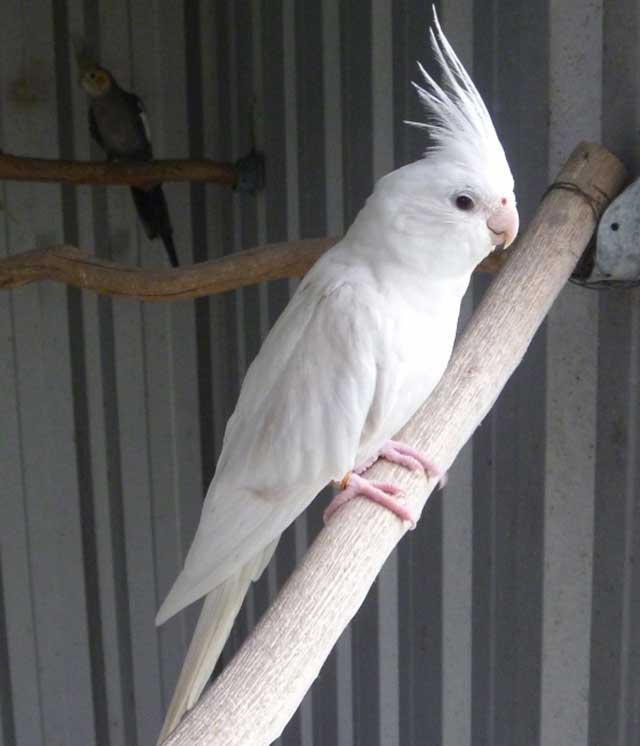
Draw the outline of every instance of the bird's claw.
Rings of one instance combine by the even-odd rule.
[[[343,488],[333,499],[324,511],[323,519],[326,523],[337,510],[347,502],[357,496],[363,496],[388,509],[402,520],[410,523],[410,529],[415,528],[415,521],[410,511],[402,503],[402,498],[397,497],[401,491],[397,486],[384,482],[371,482],[352,471],[341,484]]]
[[[415,521],[410,511],[404,506],[400,488],[390,483],[370,481],[359,475],[380,457],[414,471],[422,470],[428,478],[439,478],[439,488],[446,486],[447,475],[419,450],[399,441],[387,440],[378,455],[368,462],[356,466],[353,471],[348,473],[340,483],[341,490],[333,499],[325,510],[323,515],[325,524],[341,506],[358,495],[363,496],[388,509],[402,520],[410,523],[410,531],[415,527]]]
[[[438,487],[443,488],[447,482],[447,474],[422,452],[402,442],[393,440],[389,440],[384,445],[380,452],[380,456],[393,463],[395,463],[411,470],[423,470],[425,474],[428,478],[439,478]]]

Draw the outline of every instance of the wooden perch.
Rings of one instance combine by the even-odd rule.
[[[157,182],[209,182],[232,186],[237,183],[239,176],[238,164],[200,160],[158,160],[142,162],[70,161],[22,157],[0,153],[0,180],[16,181],[68,183],[73,184],[124,184],[139,186]]]
[[[243,251],[217,259],[178,269],[148,270],[118,264],[98,258],[74,246],[62,245],[39,249],[0,259],[0,289],[16,288],[37,281],[49,279],[108,295],[123,296],[148,301],[167,301],[201,297],[271,280],[303,276],[322,253],[340,239],[334,238],[319,238],[266,245]],[[480,271],[496,271],[503,262],[503,254],[495,252],[480,265]]]
[[[236,656],[165,744],[175,746],[264,746],[278,737],[318,674],[334,643],[357,611],[385,561],[406,530],[391,513],[361,498],[345,505],[328,524]],[[577,147],[558,177],[557,187],[549,190],[517,248],[485,296],[457,346],[445,376],[425,404],[399,434],[397,438],[427,452],[436,463],[447,469],[490,409],[508,379],[521,360],[531,340],[590,239],[598,217],[623,184],[626,172],[618,160],[600,146],[583,144]],[[435,485],[434,481],[380,461],[367,472],[368,477],[402,485],[410,508],[418,516]]]

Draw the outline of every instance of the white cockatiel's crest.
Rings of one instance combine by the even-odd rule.
[[[489,166],[493,178],[513,188],[513,178],[502,146],[489,113],[473,82],[442,31],[434,6],[433,11],[433,27],[429,29],[431,44],[442,74],[441,85],[418,63],[426,87],[413,83],[426,110],[427,121],[423,123],[407,121],[407,124],[427,130],[432,140],[426,157],[441,156],[449,166],[454,163],[462,168],[472,171],[485,170]]]

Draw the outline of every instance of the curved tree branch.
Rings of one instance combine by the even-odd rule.
[[[0,180],[40,182],[53,182],[77,184],[125,184],[142,186],[146,184],[158,182],[211,182],[235,187],[241,176],[242,160],[237,164],[204,160],[156,160],[148,162],[130,161],[125,162],[83,161],[71,161],[22,157],[0,153]]]
[[[338,238],[319,238],[264,245],[180,269],[148,270],[119,264],[96,257],[72,245],[59,245],[30,251],[0,260],[0,289],[11,289],[42,280],[54,280],[107,295],[122,296],[148,301],[167,301],[194,298],[220,293],[270,280],[303,276],[321,255],[339,240]],[[479,267],[480,271],[496,272],[503,263],[504,253],[491,254]]]

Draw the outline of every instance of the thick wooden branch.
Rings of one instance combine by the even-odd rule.
[[[209,182],[232,186],[236,185],[239,177],[239,170],[237,164],[204,160],[158,160],[143,162],[69,161],[22,157],[5,154],[0,154],[0,180],[16,181],[69,183],[74,184],[126,184],[136,186],[157,182]]]
[[[365,500],[359,498],[344,506],[318,537],[304,559],[234,659],[167,741],[167,746],[265,746],[278,737],[312,683],[339,636],[359,608],[385,560],[406,530],[392,514]],[[434,461],[447,469],[488,411],[524,354],[532,338],[570,274],[595,229],[596,217],[622,186],[625,176],[622,164],[600,146],[582,144],[574,152],[558,177],[558,182],[575,184],[578,190],[554,189],[547,194],[516,250],[486,294],[459,342],[447,371],[434,393],[397,437],[427,452]],[[410,508],[419,515],[435,482],[380,461],[367,472],[370,477],[403,485]]]
[[[33,282],[49,279],[108,295],[123,296],[148,301],[169,301],[201,297],[271,280],[303,276],[324,251],[337,242],[338,238],[318,238],[266,245],[243,251],[217,259],[178,269],[148,270],[118,264],[98,258],[74,246],[62,245],[30,251],[0,260],[0,289],[16,288]],[[502,254],[495,252],[480,267],[481,271],[496,271],[503,262]]]

